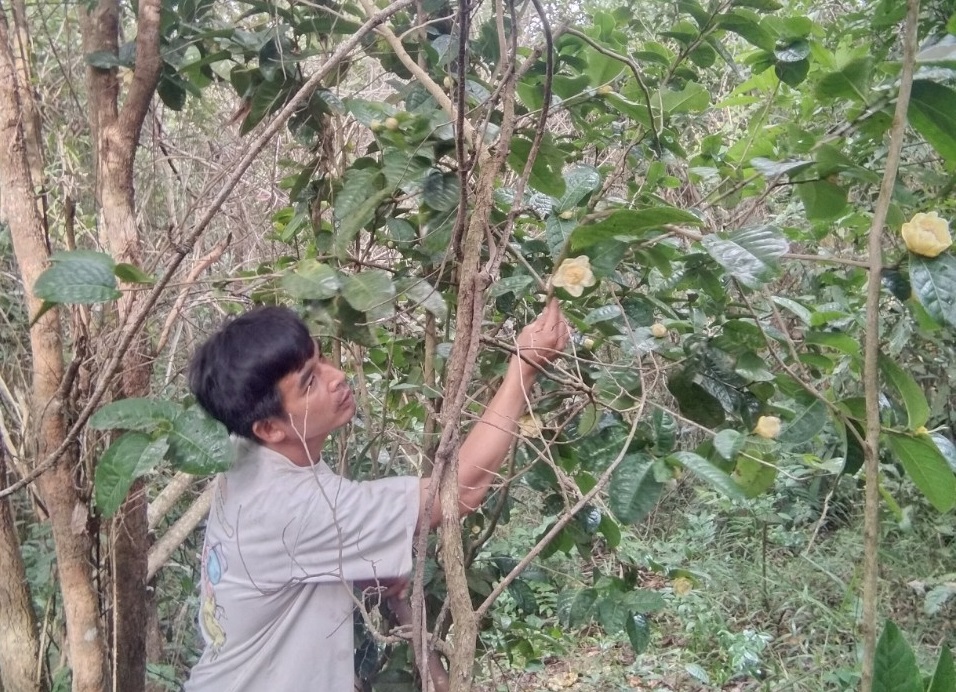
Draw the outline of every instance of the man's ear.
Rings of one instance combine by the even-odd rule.
[[[267,444],[276,444],[286,440],[286,432],[283,426],[279,425],[277,420],[270,418],[255,421],[252,426],[252,431],[258,439]]]

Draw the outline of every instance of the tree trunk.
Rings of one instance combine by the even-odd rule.
[[[0,576],[0,621],[4,623],[0,631],[0,690],[6,689],[27,692],[43,692],[43,688],[37,679],[39,644],[36,617],[32,605],[12,509],[7,498],[0,500]],[[3,446],[0,446],[0,478],[6,477]]]
[[[134,76],[121,111],[118,107],[119,88],[115,71],[89,67],[87,73],[91,105],[90,120],[96,156],[96,195],[98,204],[100,241],[116,261],[142,266],[142,245],[136,219],[133,166],[141,128],[157,85],[162,64],[159,52],[160,3],[156,0],[147,0],[139,3]],[[145,688],[146,664],[146,635],[149,618],[146,586],[148,543],[145,486],[138,480],[111,524],[110,531],[111,556],[114,692],[142,692]],[[86,53],[100,51],[117,52],[119,35],[119,3],[114,0],[101,0],[90,12],[83,15],[83,42]],[[148,396],[152,360],[145,337],[140,333],[124,355],[123,374],[119,393],[123,398]],[[135,294],[127,291],[118,303],[117,317],[122,324],[134,310]]]
[[[102,692],[106,679],[106,652],[97,596],[90,564],[91,546],[87,505],[78,494],[73,477],[74,455],[65,454],[51,470],[39,477],[37,484],[50,516],[63,598],[70,658],[73,671],[73,690],[77,692]],[[30,173],[22,124],[28,117],[23,114],[5,14],[0,10],[0,142],[0,187],[4,192],[4,207],[22,280],[29,314],[38,315],[41,303],[33,293],[33,285],[45,266],[47,255],[44,220],[40,214]],[[59,387],[64,373],[61,332],[57,310],[49,310],[30,329],[32,365],[32,428],[29,432],[29,446],[31,453],[42,458],[57,448],[65,437],[66,425]]]

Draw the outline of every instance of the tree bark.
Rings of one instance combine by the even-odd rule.
[[[159,51],[160,1],[146,0],[138,5],[135,70],[122,110],[118,107],[119,87],[115,71],[87,67],[90,100],[90,120],[96,156],[96,196],[98,204],[100,240],[116,261],[143,266],[142,242],[136,222],[134,163],[142,126],[158,82],[162,63]],[[137,480],[110,526],[113,624],[113,692],[141,692],[145,689],[146,667],[146,636],[149,618],[146,585],[148,547],[147,508],[144,483]],[[101,0],[82,20],[84,50],[88,53],[98,51],[117,53],[119,38],[119,3],[114,0]],[[141,332],[124,355],[119,395],[123,397],[148,396],[152,359],[145,335]],[[133,314],[136,294],[127,291],[118,302],[117,317],[121,324]]]
[[[63,598],[70,658],[73,670],[73,691],[78,692],[102,692],[106,678],[106,652],[97,596],[89,560],[92,542],[88,527],[88,508],[76,489],[73,474],[75,456],[67,452],[49,471],[38,478],[37,485],[50,516]],[[48,256],[44,222],[36,202],[35,187],[31,178],[22,123],[29,117],[23,113],[5,13],[0,10],[0,143],[0,186],[4,191],[4,208],[24,289],[28,314],[38,314],[41,304],[33,292],[33,285],[45,266]],[[29,330],[32,365],[32,429],[28,432],[30,452],[41,458],[58,448],[66,433],[63,402],[59,390],[64,371],[58,310],[47,311]]]
[[[30,591],[22,558],[13,512],[8,499],[2,499],[0,503],[0,575],[4,575],[0,582],[0,622],[4,623],[0,631],[0,690],[6,689],[27,692],[43,692],[44,688],[37,679],[37,661],[39,654],[39,643],[36,616],[32,607]],[[0,445],[0,479],[6,476],[4,449]]]

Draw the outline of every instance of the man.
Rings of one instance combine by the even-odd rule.
[[[270,307],[255,309],[226,324],[197,351],[190,370],[190,386],[200,404],[238,438],[236,463],[217,478],[202,556],[200,624],[207,647],[185,687],[186,692],[345,692],[353,687],[353,582],[391,582],[411,573],[413,535],[439,525],[442,512],[436,497],[432,513],[425,517],[430,478],[393,477],[358,483],[336,475],[320,458],[327,435],[351,420],[356,406],[344,374],[324,357],[302,321],[290,309]],[[538,368],[553,360],[566,345],[568,330],[556,302],[551,301],[539,317],[517,336],[517,349],[499,389],[461,445],[459,459],[459,513],[470,513],[480,505],[509,450]]]

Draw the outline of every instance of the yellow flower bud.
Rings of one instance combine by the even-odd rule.
[[[399,129],[400,124],[397,118],[393,117],[388,117],[385,121],[384,125],[387,130],[394,131]]]
[[[575,297],[581,296],[585,287],[595,286],[596,279],[592,271],[589,259],[586,255],[564,260],[554,273],[551,282],[553,286],[563,288],[571,295]]]
[[[613,93],[613,88],[609,85],[603,85],[598,87],[596,91],[597,95],[604,96],[609,95]]]
[[[950,247],[953,241],[949,229],[949,224],[947,220],[939,217],[937,212],[916,213],[910,221],[902,225],[901,234],[907,249],[915,254],[931,258],[937,256]]]
[[[767,439],[774,439],[779,435],[781,428],[781,420],[775,416],[761,416],[758,421],[753,431],[757,436]]]
[[[667,336],[668,330],[663,324],[659,323],[654,323],[650,328],[651,335],[657,338],[662,338]]]

